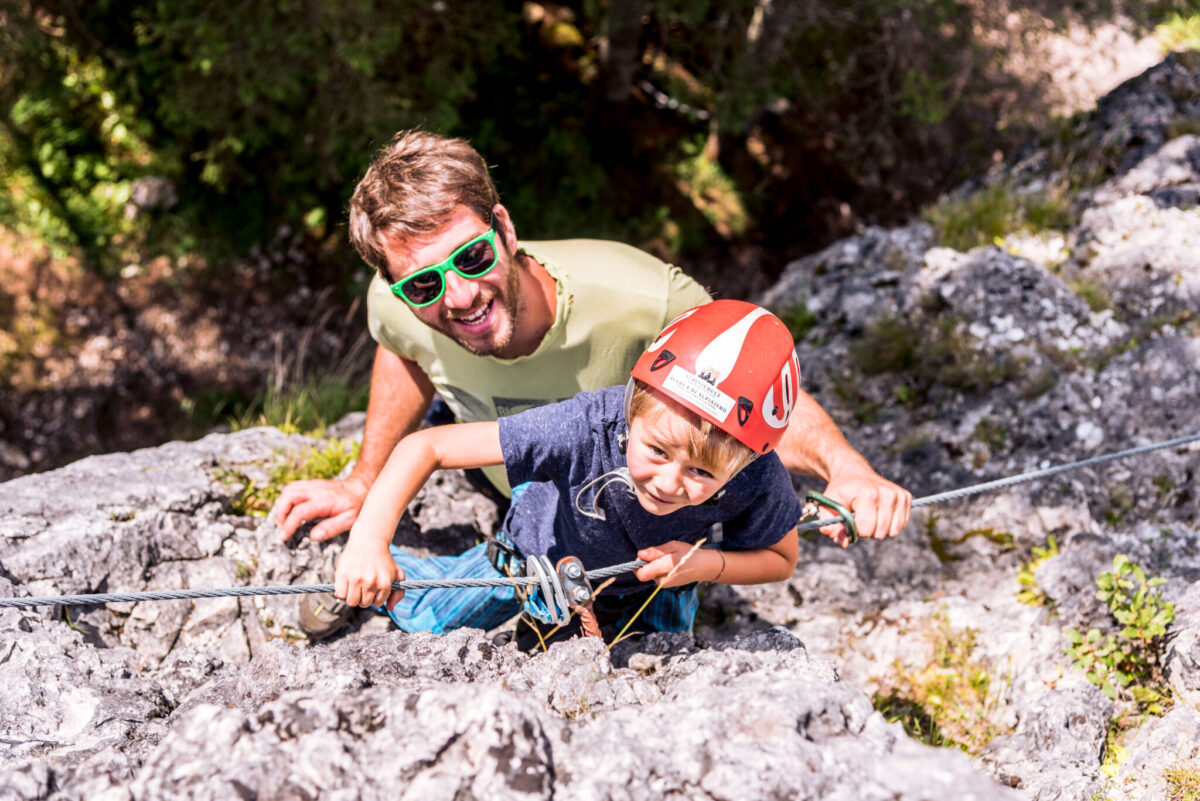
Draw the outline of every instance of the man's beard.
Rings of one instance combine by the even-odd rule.
[[[523,309],[523,305],[520,301],[520,293],[521,279],[517,262],[513,254],[505,246],[505,251],[508,256],[509,271],[502,298],[495,294],[489,302],[499,303],[506,313],[509,325],[501,340],[483,344],[466,341],[457,335],[454,322],[448,316],[443,319],[442,332],[470,353],[479,356],[494,356],[508,347],[515,335],[519,315]],[[494,307],[491,313],[494,319],[497,311]]]

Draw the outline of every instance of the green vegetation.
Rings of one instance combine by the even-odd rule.
[[[348,413],[366,410],[370,386],[363,381],[345,373],[335,373],[325,376],[311,377],[298,383],[269,382],[266,393],[232,415],[231,419],[234,430],[258,426],[274,426],[288,433],[300,433],[317,437],[323,436],[326,426]]]
[[[1200,773],[1195,766],[1180,762],[1168,769],[1163,776],[1168,794],[1165,801],[1200,801]]]
[[[1175,13],[1165,22],[1155,29],[1155,34],[1165,52],[1184,50],[1200,50],[1200,14],[1195,13],[1187,14]]]
[[[1126,484],[1112,484],[1107,489],[1107,507],[1104,513],[1105,523],[1110,527],[1119,527],[1134,508],[1136,501],[1133,493]]]
[[[944,611],[933,619],[931,629],[925,633],[931,640],[933,658],[927,667],[912,672],[897,661],[888,682],[873,695],[873,704],[889,722],[900,722],[910,736],[930,745],[956,747],[972,754],[978,754],[989,741],[1003,730],[989,719],[998,706],[998,699],[992,692],[993,677],[987,666],[973,660],[978,633],[975,629],[952,630]]]
[[[1064,231],[1074,223],[1069,194],[1065,186],[1026,191],[1005,182],[996,182],[962,198],[948,197],[925,209],[921,216],[936,229],[940,244],[962,251],[1002,242],[1005,236],[1020,230],[1035,233],[1049,230]]]
[[[802,343],[817,325],[818,321],[816,315],[809,309],[807,303],[803,300],[778,311],[778,316],[788,329],[797,344]]]
[[[704,139],[681,143],[680,157],[673,165],[678,187],[716,232],[725,240],[745,233],[749,223],[748,214],[736,184],[724,170],[713,154],[706,149]]]
[[[992,421],[990,418],[984,417],[979,420],[974,429],[975,438],[982,447],[976,450],[973,459],[973,463],[976,469],[982,467],[991,456],[1002,453],[1007,449],[1010,435],[1010,431],[1004,426]]]
[[[1160,578],[1148,578],[1142,569],[1122,554],[1114,558],[1112,570],[1097,577],[1097,598],[1105,603],[1114,619],[1122,627],[1117,634],[1102,634],[1098,628],[1091,628],[1085,635],[1073,630],[1067,632],[1068,645],[1066,651],[1076,667],[1084,672],[1087,679],[1112,699],[1130,699],[1141,713],[1161,714],[1169,696],[1161,670],[1161,659],[1165,649],[1166,626],[1174,620],[1174,604],[1164,601],[1157,587],[1166,581]]]
[[[996,547],[998,552],[1006,552],[1015,548],[1015,539],[1010,532],[1000,531],[991,526],[966,530],[957,536],[943,537],[938,530],[941,519],[935,512],[930,511],[925,518],[923,525],[923,532],[930,544],[931,549],[942,564],[961,561],[963,557],[954,552],[955,546],[959,546],[975,538],[982,538]]]
[[[217,10],[201,0],[101,0],[65,5],[48,0],[23,0],[0,18],[0,224],[82,256],[82,262],[116,282],[123,267],[160,255],[209,269],[284,230],[300,232],[329,268],[350,259],[340,225],[349,192],[374,151],[398,130],[417,126],[470,139],[494,165],[503,198],[528,238],[603,235],[657,248],[673,259],[724,258],[751,243],[769,252],[829,237],[832,215],[852,224],[860,214],[896,219],[991,163],[993,153],[1023,140],[1049,116],[1039,76],[1009,73],[1013,55],[1066,18],[1050,10],[933,0],[818,0],[812,7],[744,0],[665,0],[653,3],[480,3],[270,0]],[[1145,31],[1157,25],[1180,41],[1189,41],[1195,2],[1168,0],[1126,10]],[[1055,227],[1063,213],[1061,197],[1016,196],[1013,212],[1024,226]],[[1076,5],[1070,12],[1084,26],[1111,20],[1113,4]]]
[[[919,314],[886,317],[868,328],[862,339],[850,346],[850,358],[854,365],[866,375],[895,373],[905,389],[897,391],[897,397],[911,407],[927,403],[940,387],[973,394],[982,393],[1004,382],[1017,379],[1021,374],[1021,363],[1009,358],[997,358],[976,348],[974,337],[967,332],[965,322],[950,314]]]
[[[293,481],[303,479],[333,479],[348,465],[358,458],[359,443],[346,440],[332,440],[324,445],[280,455],[276,462],[267,468],[265,480],[253,477],[245,470],[222,468],[216,472],[216,478],[227,485],[238,487],[238,492],[232,503],[232,510],[238,515],[260,517],[266,516],[275,503],[283,486]]]
[[[1032,606],[1051,606],[1055,601],[1047,597],[1037,586],[1035,576],[1038,569],[1046,560],[1059,554],[1056,538],[1052,535],[1048,535],[1046,547],[1033,546],[1030,559],[1022,563],[1018,572],[1017,581],[1021,588],[1016,595],[1019,602]]]
[[[1071,282],[1070,286],[1073,292],[1085,301],[1091,311],[1098,312],[1109,309],[1111,301],[1107,292],[1099,282],[1081,277],[1078,277]]]

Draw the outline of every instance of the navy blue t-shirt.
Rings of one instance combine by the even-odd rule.
[[[727,483],[718,501],[682,508],[662,516],[651,514],[617,481],[603,490],[594,504],[605,512],[605,521],[579,514],[575,506],[576,496],[584,486],[611,470],[627,466],[617,438],[624,429],[624,386],[579,393],[573,399],[532,409],[498,420],[505,466],[511,486],[537,481],[515,500],[503,526],[512,540],[526,555],[547,555],[553,562],[566,555],[578,556],[588,571],[634,560],[639,549],[675,540],[693,543],[707,535],[713,523],[722,522],[722,549],[731,551],[761,549],[778,543],[796,524],[802,510],[789,476],[774,452],[758,457]],[[648,586],[626,573],[617,579],[613,590],[628,591]],[[590,511],[596,494],[606,478],[585,490],[579,504]]]

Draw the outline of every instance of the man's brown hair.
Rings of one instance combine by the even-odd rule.
[[[398,133],[387,146],[381,149],[357,186],[350,201],[349,226],[351,242],[361,257],[387,280],[391,280],[381,238],[384,233],[402,239],[425,236],[437,230],[457,206],[464,205],[480,215],[485,222],[492,223],[492,210],[499,199],[483,158],[466,140],[415,130]]]
[[[688,435],[688,456],[714,473],[728,470],[731,478],[757,457],[756,452],[733,437],[713,423],[635,378],[627,412],[629,423],[641,415],[668,409],[685,418],[690,424]]]

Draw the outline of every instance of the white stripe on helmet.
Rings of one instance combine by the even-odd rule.
[[[668,324],[655,340],[646,348],[646,352],[652,352],[663,347],[675,332],[678,323],[695,313],[699,307],[683,312]]]
[[[695,373],[714,385],[718,385],[731,374],[741,352],[750,329],[755,321],[762,316],[769,316],[770,312],[762,308],[755,308],[732,326],[713,339],[697,356],[695,362]]]
[[[794,406],[796,395],[795,389],[799,384],[799,369],[798,360],[794,351],[780,371],[781,395],[780,403],[776,405],[774,401],[774,382],[769,387],[764,397],[761,411],[765,422],[773,428],[778,429],[784,428],[787,424]]]

